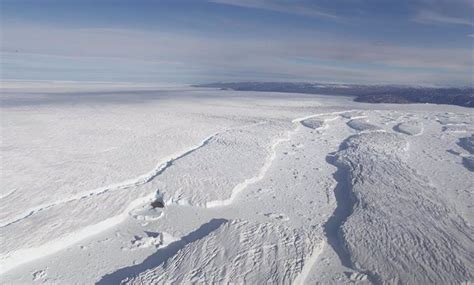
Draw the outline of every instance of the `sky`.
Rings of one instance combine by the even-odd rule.
[[[474,79],[474,0],[230,0],[0,0],[0,55],[2,80],[49,80],[186,84],[237,81],[283,81],[382,84],[404,84],[454,86],[472,86]]]

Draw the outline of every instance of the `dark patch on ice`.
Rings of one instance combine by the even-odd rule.
[[[445,152],[447,152],[454,155],[460,155],[460,153],[452,149],[450,149]]]
[[[156,238],[160,236],[160,233],[156,232],[153,232],[145,231],[145,234],[149,237]]]
[[[334,193],[337,204],[335,209],[332,215],[325,224],[323,228],[329,244],[334,250],[338,256],[343,266],[350,268],[352,268],[352,264],[341,235],[340,227],[344,224],[348,217],[352,214],[353,208],[357,200],[354,196],[351,190],[351,185],[348,180],[349,174],[345,168],[339,166],[336,162],[336,159],[333,155],[335,154],[331,154],[326,157],[327,162],[337,167],[337,171],[332,175],[337,182]]]
[[[465,149],[466,150],[471,154],[474,154],[474,135],[469,136],[471,137],[464,137],[459,139],[458,145]]]
[[[152,202],[151,205],[154,209],[157,208],[164,208],[164,204],[163,202],[159,200],[156,200]]]
[[[153,209],[158,208],[164,208],[165,205],[164,200],[164,194],[160,193],[159,189],[158,191],[157,189],[155,195],[155,200],[151,203],[151,207],[152,205]]]
[[[129,280],[137,276],[141,273],[147,270],[160,266],[165,263],[180,250],[184,248],[188,244],[203,238],[215,230],[228,221],[225,219],[213,219],[204,224],[196,230],[183,237],[179,240],[172,243],[165,247],[159,249],[153,254],[146,258],[142,263],[123,268],[109,274],[107,274],[100,279],[96,284],[108,285],[109,284],[120,284],[122,281]]]
[[[462,159],[463,166],[470,171],[474,171],[474,135],[469,136],[471,137],[463,137],[459,139],[458,144],[460,146],[464,149],[468,151],[471,155],[467,156],[464,156]]]
[[[473,171],[474,173],[474,156],[470,156],[466,157],[463,157],[463,163],[464,167],[470,171]]]

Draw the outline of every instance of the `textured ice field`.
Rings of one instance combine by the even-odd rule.
[[[129,85],[113,90],[72,90],[70,85],[63,90],[4,88],[1,97],[0,279],[4,283],[97,283],[101,284],[186,283],[251,283],[303,284],[327,283],[450,284],[474,281],[473,228],[474,114],[472,109],[452,106],[371,104],[356,103],[344,97],[229,91],[183,88],[168,88],[158,91],[148,89],[131,91]],[[158,201],[164,204],[164,208],[150,206]]]

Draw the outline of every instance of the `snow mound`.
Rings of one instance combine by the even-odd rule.
[[[422,134],[423,130],[423,125],[421,122],[417,121],[406,121],[408,122],[403,122],[396,125],[393,129],[398,132],[409,135],[418,135]]]
[[[439,116],[437,117],[436,121],[442,125],[448,126],[451,125],[463,125],[468,124],[466,121],[467,116],[464,116],[456,114],[444,114],[446,115]]]
[[[306,127],[312,129],[318,129],[324,127],[324,121],[312,118],[308,119],[301,121],[301,124]]]
[[[473,130],[473,128],[469,126],[465,125],[447,125],[442,127],[442,131],[448,133],[466,133]]]
[[[45,279],[47,276],[47,272],[44,270],[37,270],[39,271],[35,271],[32,275],[33,275],[33,281],[39,281],[41,279]]]
[[[361,153],[364,152],[375,154],[371,158],[379,158],[382,156],[390,156],[403,155],[408,148],[408,142],[399,135],[391,133],[376,132],[374,133],[365,133],[357,135],[352,136],[348,139],[343,142],[340,148],[348,151],[339,152],[339,157],[342,158],[346,156],[349,152],[349,150],[356,150]]]
[[[260,284],[264,283],[283,284],[292,283],[302,270],[307,256],[311,255],[314,242],[308,233],[269,223],[257,224],[236,220],[224,223],[216,230],[201,239],[188,244],[159,266],[145,271],[131,279],[122,281],[129,284],[188,284],[192,283],[209,284],[220,284],[239,283]]]
[[[131,241],[131,243],[130,247],[126,248],[124,248],[124,250],[128,249],[133,250],[142,248],[153,247],[158,247],[162,245],[162,242],[160,238],[154,237],[145,237],[135,236],[135,239]]]
[[[354,196],[354,209],[341,228],[341,235],[353,265],[358,271],[365,272],[375,283],[434,284],[461,283],[474,278],[474,261],[472,255],[472,230],[451,205],[441,198],[443,189],[435,189],[421,177],[406,162],[405,150],[407,144],[404,138],[395,134],[378,132],[356,135],[347,139],[336,156],[336,165],[341,168],[344,177],[339,177],[339,182],[350,181],[349,187]]]
[[[346,112],[341,114],[340,116],[347,119],[353,119],[364,118],[368,117],[363,113],[365,112],[359,111],[352,111],[350,112]]]
[[[382,129],[381,127],[368,123],[367,120],[363,119],[353,119],[347,123],[348,126],[356,130],[361,131],[381,131]]]

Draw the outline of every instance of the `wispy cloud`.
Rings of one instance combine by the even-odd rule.
[[[424,24],[437,25],[453,25],[474,27],[474,18],[473,14],[474,6],[474,0],[417,0],[418,11],[413,19],[416,22]]]
[[[251,62],[258,59],[281,58],[313,58],[323,60],[333,60],[356,63],[377,64],[419,68],[440,68],[452,70],[458,70],[468,68],[474,64],[470,48],[439,48],[407,47],[388,44],[324,37],[312,38],[302,34],[273,36],[260,39],[250,38],[244,36],[224,38],[210,35],[194,35],[153,31],[140,31],[128,29],[65,29],[50,27],[36,26],[12,26],[4,30],[4,39],[0,46],[3,51],[13,51],[70,56],[96,56],[163,60],[176,62],[181,61],[237,64],[247,59]]]
[[[261,9],[285,13],[295,14],[307,16],[320,17],[336,20],[340,20],[342,19],[339,15],[327,12],[311,3],[305,1],[301,1],[295,0],[296,1],[274,0],[209,0],[210,2],[235,6],[249,8]]]
[[[424,10],[419,12],[416,16],[414,20],[417,22],[425,24],[442,24],[459,25],[474,26],[474,21],[470,18],[463,17],[459,16],[458,17],[445,15],[442,14],[434,11],[433,11]]]
[[[299,35],[259,39],[243,37],[231,38],[158,32],[152,32],[118,29],[65,29],[33,25],[5,28],[1,49],[8,52],[31,53],[69,56],[76,59],[75,64],[89,68],[97,62],[101,62],[101,66],[92,68],[96,70],[111,66],[110,70],[119,70],[127,67],[128,76],[138,75],[164,77],[176,76],[188,82],[204,81],[252,79],[279,80],[314,80],[329,79],[351,82],[371,82],[414,83],[418,82],[426,83],[469,82],[474,61],[471,50],[467,48],[420,48],[352,41],[341,38],[311,38]],[[58,64],[54,64],[60,70],[68,68],[68,64]],[[91,56],[111,60],[88,60]],[[125,58],[137,63],[124,62]],[[118,57],[121,61],[112,61]],[[51,64],[46,60],[42,60],[46,64]]]

